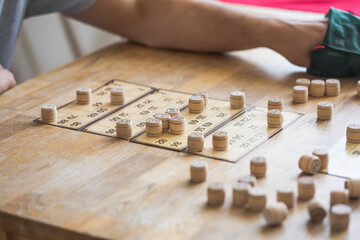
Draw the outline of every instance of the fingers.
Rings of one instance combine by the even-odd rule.
[[[6,69],[4,69],[0,64],[0,94],[8,90],[8,89],[12,88],[16,86],[16,82],[14,76],[11,72]]]

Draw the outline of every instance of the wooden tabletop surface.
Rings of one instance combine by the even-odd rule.
[[[0,96],[0,219],[1,239],[73,239],[263,239],[306,239],[310,237],[316,239],[339,238],[358,239],[360,224],[359,200],[352,200],[351,222],[348,230],[338,233],[330,231],[329,219],[316,225],[308,221],[307,202],[298,202],[284,223],[278,227],[266,227],[263,215],[231,206],[231,187],[238,176],[249,173],[249,159],[256,155],[266,156],[268,163],[267,177],[258,180],[258,185],[266,190],[269,204],[276,202],[276,187],[286,184],[296,189],[296,182],[301,173],[297,165],[299,156],[310,153],[315,146],[322,145],[329,147],[344,137],[347,124],[360,121],[360,98],[356,96],[356,78],[341,79],[341,95],[336,97],[310,98],[307,103],[294,105],[292,101],[292,88],[297,77],[315,78],[306,74],[304,68],[295,67],[277,54],[267,49],[258,49],[221,55],[199,54],[173,51],[157,50],[131,43],[123,43],[112,46],[26,82]],[[82,86],[95,88],[115,78],[156,87],[191,92],[198,90],[208,91],[210,97],[228,99],[230,91],[241,89],[247,93],[247,103],[266,106],[269,97],[280,97],[284,99],[286,109],[306,114],[300,120],[258,148],[245,158],[236,163],[232,163],[156,148],[92,134],[60,128],[33,122],[40,114],[40,106],[46,103],[53,103],[60,106],[74,99],[75,89]],[[319,173],[316,177],[316,197],[328,207],[330,190],[342,189],[346,179]],[[220,207],[208,207],[206,203],[206,191],[208,182],[219,181],[225,184],[227,192],[225,204]],[[196,159],[206,160],[209,165],[209,177],[207,182],[200,184],[191,184],[189,180],[189,164]],[[334,105],[334,115],[331,121],[316,121],[316,106],[319,101],[331,101]]]

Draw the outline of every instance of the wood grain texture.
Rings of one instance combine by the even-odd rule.
[[[231,186],[239,175],[249,174],[249,162],[252,156],[261,155],[267,158],[267,176],[258,180],[258,185],[266,190],[269,205],[276,201],[276,187],[284,184],[296,187],[296,180],[302,174],[297,165],[299,157],[304,154],[310,154],[316,146],[323,145],[329,148],[344,137],[347,124],[357,121],[360,114],[360,98],[356,96],[356,80],[351,78],[341,79],[341,93],[338,97],[309,98],[308,103],[293,105],[292,100],[292,88],[297,77],[311,77],[304,73],[304,69],[293,66],[280,56],[265,48],[219,55],[200,54],[152,49],[130,43],[112,46],[26,82],[0,96],[0,229],[32,239],[157,239],[285,239],[294,238],[298,239],[357,238],[360,225],[359,199],[350,201],[353,211],[348,231],[337,233],[331,232],[328,218],[323,224],[315,225],[309,222],[306,202],[298,202],[281,227],[267,228],[263,216],[231,205]],[[75,89],[82,86],[94,88],[116,78],[137,83],[187,92],[206,90],[212,98],[228,99],[230,91],[241,90],[246,92],[248,102],[254,105],[266,106],[270,97],[284,98],[284,110],[300,112],[306,115],[236,164],[150,147],[110,138],[31,122],[39,116],[41,105],[50,102],[60,106],[74,99]],[[330,191],[343,188],[345,179],[318,173],[315,177],[317,186],[316,197],[328,207]],[[223,206],[214,208],[206,205],[206,189],[210,181],[219,181],[225,183],[227,195]],[[189,166],[195,158],[207,161],[209,168],[208,182],[193,185],[189,179]],[[317,121],[316,110],[318,101],[331,101],[334,105],[334,115],[332,121]],[[330,156],[330,161],[340,161]]]

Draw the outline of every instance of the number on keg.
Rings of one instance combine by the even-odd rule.
[[[163,144],[167,142],[169,140],[164,139],[160,139],[156,141],[156,143],[161,144]]]
[[[174,142],[169,146],[177,147],[183,144],[180,142]]]

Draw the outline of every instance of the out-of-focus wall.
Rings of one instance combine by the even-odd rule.
[[[50,14],[31,18],[24,21],[16,46],[10,69],[13,72],[18,83],[23,82],[34,77],[60,66],[72,61],[77,58],[120,40],[120,37],[98,29],[80,22],[70,19],[59,14]]]

